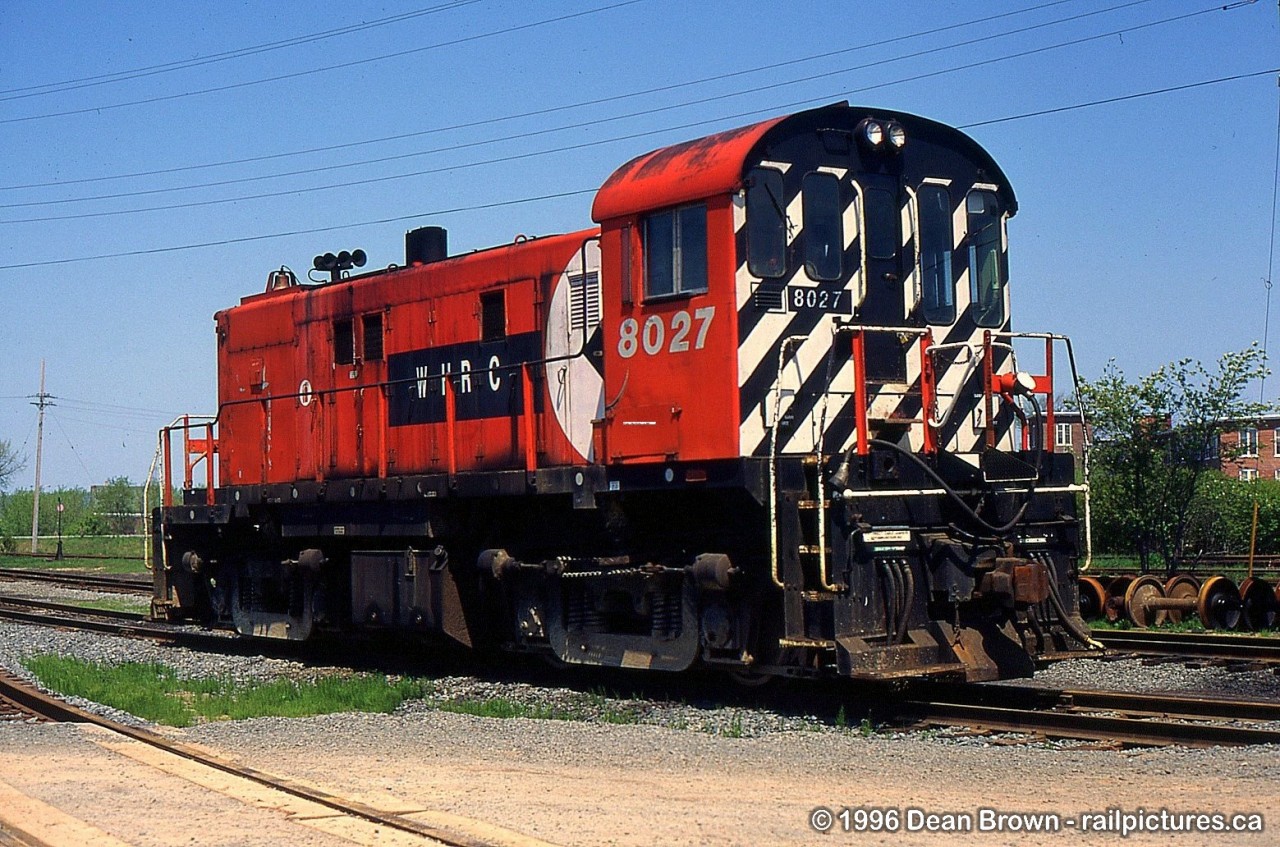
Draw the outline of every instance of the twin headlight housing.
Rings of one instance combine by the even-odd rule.
[[[907,137],[905,128],[895,121],[883,121],[872,118],[867,118],[859,123],[856,132],[859,142],[870,150],[877,151],[900,152],[906,144]]]

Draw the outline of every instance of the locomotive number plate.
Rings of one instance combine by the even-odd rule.
[[[795,285],[787,285],[786,300],[790,311],[807,311],[812,310],[852,314],[852,292],[846,289],[834,290]]]

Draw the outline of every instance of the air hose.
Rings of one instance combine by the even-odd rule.
[[[1058,590],[1056,581],[1049,579],[1048,584],[1050,602],[1058,616],[1065,630],[1080,643],[1091,649],[1105,649],[1105,645],[1093,639],[1088,632],[1079,628],[1074,622],[1066,610]]]
[[[1012,519],[999,527],[979,516],[948,483],[925,462],[912,452],[893,442],[880,439],[870,439],[870,444],[890,449],[898,453],[916,465],[932,480],[977,524],[984,529],[998,536],[1006,534],[1021,521],[1028,507],[1040,476],[1043,450],[1036,449],[1035,477],[1031,480],[1021,505]],[[833,478],[847,475],[847,468],[852,458],[853,448],[847,453],[841,468]],[[1037,431],[1041,425],[1041,415],[1039,407],[1034,398],[1028,395],[1028,399],[1032,403]]]

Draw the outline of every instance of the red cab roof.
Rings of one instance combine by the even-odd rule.
[[[737,190],[741,185],[743,166],[750,151],[767,132],[788,116],[782,116],[749,126],[730,130],[657,150],[637,157],[616,170],[596,193],[591,216],[597,223],[649,210],[658,209]]]

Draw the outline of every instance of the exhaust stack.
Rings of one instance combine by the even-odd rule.
[[[448,258],[447,229],[437,226],[428,226],[408,231],[405,236],[405,244],[406,266],[435,263]]]

